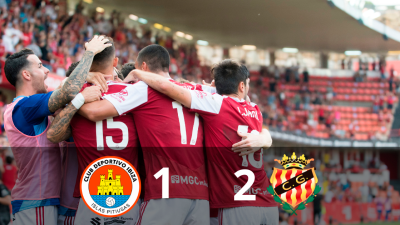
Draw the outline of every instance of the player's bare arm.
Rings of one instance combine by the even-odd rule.
[[[72,103],[69,103],[55,118],[52,123],[47,133],[47,137],[50,142],[57,143],[66,140],[71,136],[71,132],[70,123],[72,119],[75,114],[79,109],[75,107]],[[85,103],[89,103],[94,101],[98,101],[101,97],[100,87],[96,86],[91,86],[93,87],[89,87],[82,91],[82,94],[84,98]]]
[[[82,59],[77,67],[66,81],[62,88],[54,91],[50,97],[48,105],[50,111],[54,112],[68,103],[78,94],[86,80],[93,60],[94,55],[102,51],[107,47],[111,46],[111,44],[105,44],[109,40],[100,35],[100,37],[96,35],[91,41],[85,44],[86,50],[84,54]]]
[[[11,204],[11,197],[12,196],[8,195],[4,197],[0,197],[0,204],[4,205],[8,205],[7,206]]]
[[[242,137],[244,139],[243,140],[232,145],[232,150],[237,153],[241,156],[246,155],[248,155],[257,151],[261,148],[267,148],[271,147],[272,143],[272,139],[270,134],[268,130],[263,128],[261,134],[242,133],[238,132],[238,135]]]
[[[144,82],[152,88],[162,93],[179,102],[183,105],[189,108],[190,108],[191,104],[191,95],[189,90],[179,86],[169,81],[168,79],[156,74],[139,70],[134,70],[130,72],[135,77],[140,80]]]
[[[103,100],[101,101],[97,101],[87,104],[83,105],[78,112],[80,115],[94,122],[101,121],[107,118],[112,117],[119,116],[118,112],[115,108],[112,103],[107,100]]]

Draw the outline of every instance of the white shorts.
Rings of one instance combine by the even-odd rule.
[[[96,214],[89,209],[83,201],[84,200],[80,199],[76,215],[75,222],[76,225],[83,225],[87,224],[100,225],[122,225],[120,224],[129,225],[135,225],[139,215],[139,211],[141,202],[141,199],[139,199],[135,206],[129,211],[121,216],[117,217],[103,217]]]
[[[13,220],[12,224],[15,225],[34,225],[53,224],[57,224],[58,212],[58,210],[57,206],[40,206],[42,207],[38,207],[25,210],[18,212],[13,215]]]
[[[75,217],[76,216],[70,216],[58,215],[57,225],[74,225]]]
[[[253,207],[241,207],[227,208],[219,209],[218,218],[218,224],[221,225],[279,225],[279,212],[278,207]]]
[[[151,225],[155,224],[160,225],[166,224],[177,225],[202,225],[210,223],[210,216],[209,201],[205,200],[195,199],[188,199],[173,198],[169,199],[152,199],[148,201],[142,203],[140,210],[140,215],[138,221],[136,225]]]

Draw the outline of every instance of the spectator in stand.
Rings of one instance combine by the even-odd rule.
[[[301,100],[301,98],[300,93],[296,93],[294,97],[295,110],[300,110]]]
[[[299,67],[297,65],[293,67],[293,71],[295,79],[295,82],[298,83],[299,83],[300,79],[299,71]]]
[[[266,106],[262,109],[264,109],[262,113],[263,120],[264,124],[269,124],[269,116],[268,111],[269,113],[269,107],[271,106]]]
[[[390,69],[388,82],[389,84],[389,91],[392,92],[393,90],[393,83],[396,71],[395,71],[393,67]]]
[[[313,217],[314,225],[319,225],[323,223],[321,223],[322,213],[322,204],[323,196],[322,194],[318,194],[315,198],[313,202]]]
[[[307,68],[304,68],[303,75],[303,81],[304,83],[308,83],[308,82],[310,75],[308,72]]]
[[[379,108],[380,110],[384,110],[385,98],[385,97],[386,96],[383,95],[379,96]]]
[[[15,184],[17,177],[17,168],[15,164],[14,159],[12,156],[6,156],[5,165],[4,167],[3,180],[4,185],[10,190],[12,190]]]
[[[341,119],[341,112],[338,110],[337,109],[334,113],[334,123],[339,123]]]
[[[285,79],[286,83],[289,83],[291,79],[291,72],[290,68],[286,68],[285,73]]]
[[[379,112],[379,108],[380,100],[379,96],[375,96],[373,103],[373,111],[372,109],[373,113],[374,113],[378,114]]]
[[[387,109],[390,111],[393,109],[394,99],[393,93],[392,92],[388,92],[387,103]]]
[[[274,77],[276,81],[279,81],[280,79],[280,72],[278,67],[276,66],[274,66]]]
[[[27,47],[26,45],[26,48],[31,49],[35,54],[36,55],[40,58],[43,56],[42,52],[40,48],[36,43],[36,41],[32,41]]]
[[[304,110],[310,110],[310,104],[311,98],[309,93],[305,93],[304,96]]]
[[[2,172],[0,172],[0,225],[8,225],[10,222],[10,218],[11,212],[10,214],[11,197],[11,193],[9,189],[3,184],[2,179]]]
[[[329,129],[331,129],[331,127],[333,120],[333,115],[334,114],[330,113],[326,116],[325,121],[325,126]]]
[[[382,64],[380,64],[380,68],[381,80],[382,81],[386,78],[385,75],[385,66]]]
[[[270,92],[275,93],[276,91],[276,85],[277,83],[275,78],[270,78],[269,87]]]
[[[385,200],[382,195],[381,193],[381,195],[377,197],[374,200],[375,205],[376,203],[376,207],[378,215],[378,220],[381,220],[382,213],[384,209]]]
[[[357,120],[353,120],[349,125],[348,129],[349,131],[349,138],[352,139],[356,136],[355,135],[356,130],[358,130],[358,125],[357,127],[358,122]]]
[[[14,22],[13,24],[9,24],[7,28],[5,29],[3,37],[3,43],[5,44],[6,50],[6,51],[10,53],[14,53],[15,51],[15,47],[19,42],[20,40],[24,38],[23,34],[19,28],[19,26],[18,22]]]
[[[389,216],[391,216],[392,208],[392,202],[390,196],[386,196],[388,197],[386,198],[384,206],[386,214],[385,212],[385,221],[389,221]]]
[[[273,109],[271,110],[276,110],[276,106],[275,102],[276,100],[275,93],[270,93],[268,97],[268,105]]]
[[[314,95],[314,97],[313,104],[318,105],[322,105],[322,101],[323,99],[322,94],[318,91],[316,91]]]
[[[325,119],[325,112],[323,108],[324,107],[320,107],[318,111],[318,119],[319,123],[324,123]]]

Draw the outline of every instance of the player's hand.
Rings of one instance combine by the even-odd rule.
[[[258,151],[260,148],[265,147],[270,147],[272,144],[272,139],[269,133],[265,128],[263,131],[268,133],[269,139],[268,137],[267,139],[265,135],[254,134],[248,133],[239,133],[237,134],[243,138],[243,140],[232,145],[232,150],[237,153],[241,153],[239,155],[241,156],[250,154]]]
[[[138,75],[139,74],[135,72],[138,70],[135,70],[137,69],[133,70],[128,74],[124,80],[124,82],[128,83],[131,82],[135,83],[139,81]]]
[[[89,72],[89,73],[86,80],[87,82],[95,85],[101,88],[99,89],[104,93],[108,91],[107,79],[108,80],[112,80],[113,75],[105,75],[99,72]]]
[[[212,82],[210,84],[205,82],[206,81],[202,80],[202,84],[206,86],[212,87],[216,87],[215,84],[215,80],[212,80]]]
[[[90,41],[85,43],[85,45],[86,51],[90,51],[94,53],[95,54],[97,54],[101,52],[106,48],[112,46],[112,44],[110,43],[106,44],[109,40],[102,35],[101,36],[95,35]]]
[[[91,86],[86,88],[81,92],[85,99],[85,103],[89,103],[91,102],[100,100],[101,96],[102,98],[101,94],[100,87],[96,86]]]
[[[250,103],[251,101],[248,95],[246,95],[246,102]]]

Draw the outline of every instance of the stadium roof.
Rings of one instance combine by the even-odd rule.
[[[134,1],[122,0],[98,0],[94,2],[107,10],[114,9],[127,13],[131,13],[147,19],[151,23],[159,23],[175,30],[190,34],[196,39],[205,40],[212,44],[229,45],[255,45],[259,48],[273,48],[294,47],[302,50],[343,52],[347,50],[360,50],[364,52],[385,52],[389,50],[400,50],[400,43],[390,39],[385,42],[383,35],[361,24],[348,14],[336,7],[332,7],[324,0],[199,0],[191,0],[187,1],[179,0],[138,0]]]

